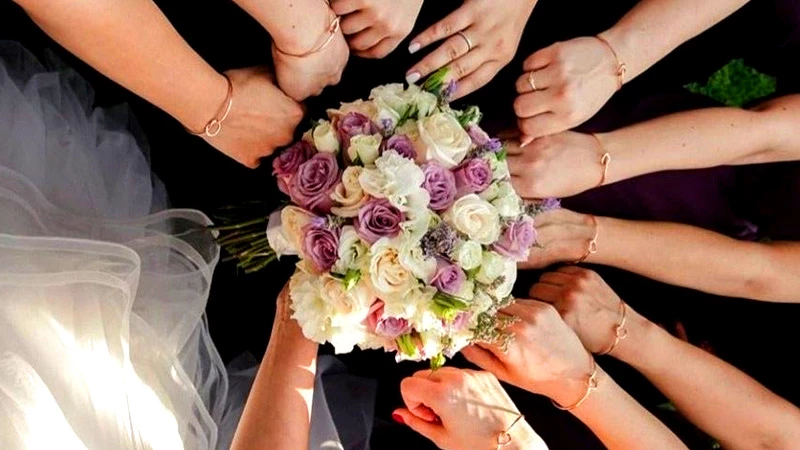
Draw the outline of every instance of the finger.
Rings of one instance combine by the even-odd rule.
[[[546,89],[552,87],[556,81],[553,70],[549,67],[545,67],[545,68],[533,71],[526,71],[516,80],[516,89],[519,94],[527,93]]]
[[[475,345],[471,345],[461,350],[461,354],[470,362],[483,369],[496,375],[502,373],[504,369],[504,365],[491,350]]]
[[[557,302],[561,299],[563,290],[560,286],[544,283],[537,283],[531,288],[529,293],[530,297],[552,304]]]
[[[465,40],[459,36],[455,36],[448,39],[435,50],[426,56],[419,62],[409,69],[406,76],[408,80],[417,80],[425,77],[468,53],[469,48]]]
[[[355,52],[356,55],[363,58],[381,59],[387,56],[395,50],[400,42],[398,39],[386,37],[375,46],[363,52]]]
[[[376,28],[369,28],[348,38],[348,43],[351,49],[355,51],[364,51],[378,44],[384,37]]]
[[[345,16],[351,14],[364,8],[363,0],[330,0],[330,6],[336,15],[341,16]]]
[[[518,125],[523,135],[521,139],[521,146],[525,146],[537,138],[554,134],[565,131],[567,128],[563,123],[560,116],[552,112],[547,112],[535,116],[518,120]]]
[[[516,97],[513,105],[516,116],[521,119],[529,118],[555,110],[555,97],[551,90],[543,90],[523,94]]]
[[[478,90],[487,84],[496,76],[500,69],[494,63],[485,63],[476,70],[458,81],[457,90],[453,97],[454,100],[464,97]],[[470,53],[466,56],[461,58],[462,60],[475,51]]]
[[[461,8],[458,9],[440,21],[430,27],[411,40],[409,50],[412,54],[428,46],[433,43],[454,35],[456,33],[467,28],[470,24],[470,20],[469,15]]]
[[[344,35],[353,35],[369,28],[372,23],[368,15],[363,10],[355,13],[344,16],[341,21],[341,30]]]
[[[534,53],[523,62],[523,71],[534,71],[539,70],[547,66],[553,61],[554,51],[554,46],[550,46]]]
[[[575,266],[565,266],[558,269],[557,268],[557,272],[563,274],[567,274],[567,279],[572,279],[576,275],[580,275],[592,271]]]
[[[400,385],[401,395],[406,406],[414,415],[427,421],[434,422],[438,420],[438,416],[430,406],[435,404],[439,395],[436,382],[419,377],[408,377],[403,379]]]
[[[392,416],[396,419],[399,419],[413,430],[437,444],[443,440],[445,433],[444,427],[439,422],[431,423],[418,418],[407,409],[402,408],[394,411]]]
[[[542,275],[539,280],[540,283],[545,283],[557,286],[563,286],[569,284],[573,277],[563,272],[557,271],[555,272],[548,272]]]

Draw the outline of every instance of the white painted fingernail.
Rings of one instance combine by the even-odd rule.
[[[530,144],[533,140],[533,138],[525,138],[521,143],[520,148],[523,148]]]
[[[418,72],[412,72],[406,76],[406,80],[409,84],[413,84],[420,80],[421,76]]]
[[[420,50],[421,46],[419,43],[418,43],[415,42],[410,44],[408,50],[410,54],[413,54]]]

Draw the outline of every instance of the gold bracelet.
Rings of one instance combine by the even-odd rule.
[[[605,150],[602,142],[596,134],[590,133],[591,136],[597,141],[600,151],[603,153],[600,159],[600,163],[602,168],[601,178],[599,182],[596,187],[602,186],[606,183],[607,179],[608,172],[611,161],[611,156],[609,152]]]
[[[518,417],[502,432],[497,435],[497,450],[501,448],[511,444],[513,439],[510,433],[511,429],[519,422],[525,417],[521,414],[518,414]]]
[[[627,71],[627,67],[625,63],[621,61],[621,60],[611,44],[604,38],[599,35],[593,36],[602,43],[609,49],[613,56],[616,60],[618,65],[616,73],[617,79],[617,90],[620,90],[624,83],[625,75]]]
[[[591,255],[597,253],[598,249],[597,242],[599,234],[599,228],[596,219],[594,215],[588,215],[591,221],[595,230],[594,234],[592,238],[589,242],[587,249],[583,256],[579,259],[571,263],[574,265],[582,263]]]
[[[620,320],[613,328],[615,334],[615,338],[613,342],[609,348],[605,351],[597,355],[608,355],[616,348],[619,343],[627,337],[627,331],[625,327],[627,318],[627,307],[625,302],[621,302],[620,305],[621,312],[621,316]]]
[[[322,51],[333,41],[340,29],[341,16],[336,16],[327,28],[328,38],[320,45],[307,52],[299,54],[294,54],[286,52],[273,43],[274,48],[280,53],[291,57],[300,58],[304,58]],[[329,5],[327,1],[324,2]]]
[[[574,404],[570,406],[566,407],[560,405],[553,400],[551,400],[552,404],[557,408],[564,411],[571,411],[581,406],[589,397],[592,392],[596,390],[598,386],[597,377],[598,367],[593,357],[591,360],[592,368],[590,373],[587,379],[587,389],[584,395]]]
[[[223,123],[227,118],[232,108],[233,102],[233,83],[227,74],[223,74],[227,82],[228,86],[227,97],[225,102],[220,108],[215,117],[210,121],[206,125],[202,131],[196,132],[187,128],[185,129],[191,134],[197,136],[205,136],[211,138],[216,137],[221,132]]]

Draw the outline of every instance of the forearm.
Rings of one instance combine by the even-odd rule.
[[[668,449],[686,449],[685,445],[663,424],[634,400],[609,377],[602,369],[598,369],[598,387],[581,406],[571,412],[586,425],[603,443],[610,450],[629,450],[649,448]]]
[[[626,82],[638,76],[683,43],[700,34],[725,18],[746,4],[749,0],[642,0],[612,28],[601,34],[610,43],[627,67]]]
[[[286,331],[274,332],[268,349],[260,368],[249,397],[232,445],[232,450],[243,450],[268,448],[279,450],[299,450],[308,448],[311,412],[318,345],[304,338],[299,328],[294,324],[287,324]]]
[[[282,0],[233,0],[237,4],[255,19],[269,32],[277,47],[282,51],[294,54],[303,54],[313,49],[319,40],[327,36],[327,30],[334,16],[327,3],[323,0],[294,0],[290,2]]]
[[[669,335],[665,331],[633,313],[629,327],[630,335],[614,354],[641,372],[695,425],[720,441],[724,448],[745,450],[754,449],[791,449],[800,439],[800,411],[788,402],[775,395],[743,373],[719,359],[704,351]]]
[[[735,240],[714,232],[686,225],[662,222],[641,222],[598,217],[599,240],[597,253],[589,257],[589,262],[611,266],[637,273],[655,280],[719,295],[780,302],[800,302],[800,264],[796,263],[800,255],[800,243],[781,242],[768,244]]]
[[[649,173],[668,170],[698,169],[726,165],[735,165],[800,160],[800,134],[796,133],[800,126],[800,95],[779,98],[763,104],[753,110],[744,110],[736,108],[713,108],[677,113],[598,135],[605,150],[612,154],[613,162],[608,173],[608,182],[614,182]]]
[[[71,52],[102,73],[165,111],[191,129],[201,129],[216,113],[227,96],[227,84],[225,79],[196,54],[180,36],[151,0],[16,0],[42,29]]]

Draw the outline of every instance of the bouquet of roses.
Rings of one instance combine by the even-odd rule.
[[[355,348],[397,351],[397,360],[430,360],[435,367],[473,341],[507,343],[507,319],[496,312],[513,301],[510,295],[517,276],[516,262],[525,260],[536,239],[533,216],[541,207],[526,206],[511,185],[503,143],[490,137],[479,127],[480,113],[474,106],[463,111],[451,110],[446,99],[454,86],[443,84],[444,72],[432,76],[423,86],[392,84],[374,88],[368,100],[349,103],[328,111],[328,120],[319,120],[299,141],[276,157],[272,166],[280,189],[292,202],[263,220],[225,227],[221,242],[247,270],[256,270],[284,255],[298,255],[300,260],[290,282],[291,309],[306,337],[316,342],[333,344],[337,353],[348,353]],[[261,227],[268,221],[266,237]]]

